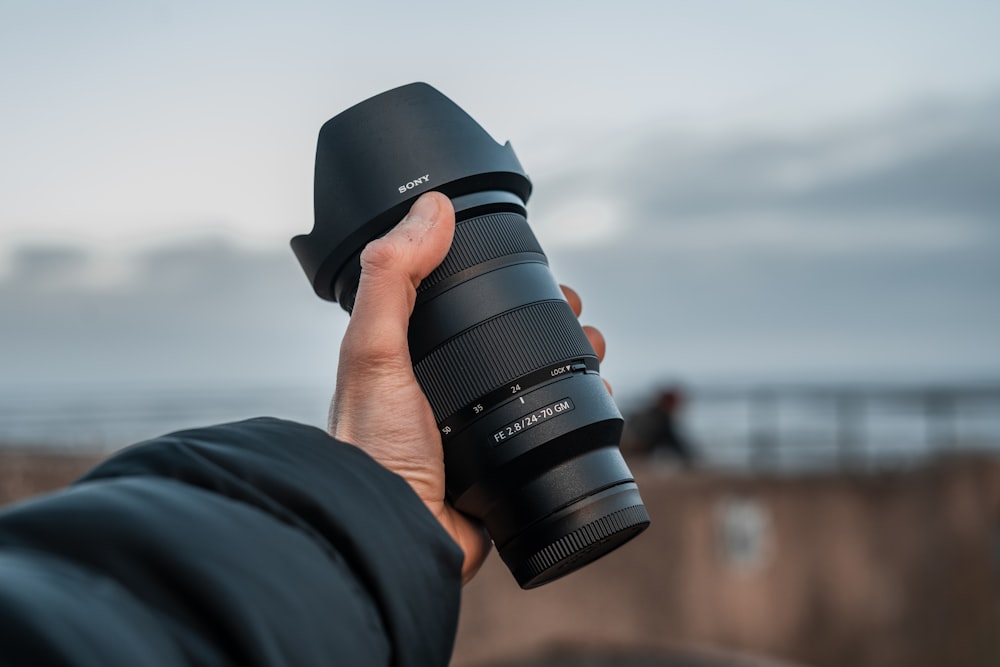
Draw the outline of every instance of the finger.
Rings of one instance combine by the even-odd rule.
[[[602,378],[602,379],[607,390],[610,395],[613,395],[613,392],[611,384],[605,379]]]
[[[491,550],[492,542],[483,524],[469,518],[448,505],[443,505],[441,514],[437,518],[459,545],[465,555],[462,570],[463,584],[468,583],[479,570]]]
[[[454,211],[449,199],[440,193],[430,192],[417,199],[407,216],[386,235],[369,243],[361,254],[361,275],[352,317],[343,341],[342,351],[348,350],[347,359],[360,354],[360,359],[375,361],[401,354],[406,357],[408,321],[413,309],[418,284],[440,264],[449,250],[454,233]]]
[[[583,329],[590,343],[597,355],[599,361],[603,361],[606,351],[606,342],[602,333],[594,327],[584,324]]]
[[[570,305],[573,311],[578,318],[581,315],[582,309],[582,300],[575,290],[565,285],[559,285],[567,301]]]

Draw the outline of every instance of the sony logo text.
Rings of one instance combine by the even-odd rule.
[[[407,191],[415,188],[422,184],[429,182],[429,174],[420,177],[416,179],[398,187],[398,191],[402,194],[407,192]]]

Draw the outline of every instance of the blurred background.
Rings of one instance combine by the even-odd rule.
[[[320,124],[343,109],[393,86],[424,80],[454,99],[500,141],[510,140],[535,184],[529,218],[559,279],[583,294],[585,322],[600,327],[610,343],[604,370],[628,419],[626,447],[655,521],[648,534],[581,574],[528,594],[520,592],[494,559],[467,593],[455,664],[605,664],[667,664],[669,654],[689,661],[782,660],[811,665],[985,665],[1000,662],[1000,17],[997,3],[625,2],[511,2],[495,5],[453,2],[383,3],[6,2],[0,8],[0,500],[10,500],[63,483],[93,458],[170,429],[267,414],[323,425],[347,314],[315,297],[287,245],[291,236],[311,229],[313,151]]]

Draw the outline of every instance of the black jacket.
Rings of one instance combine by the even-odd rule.
[[[129,448],[107,460],[67,490],[14,505],[0,514],[0,665],[302,665],[445,665],[450,657],[458,616],[462,553],[404,481],[383,468],[357,448],[335,441],[319,429],[275,419],[259,419],[176,433]]]

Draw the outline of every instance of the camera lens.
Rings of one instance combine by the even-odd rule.
[[[409,345],[415,375],[429,402],[441,433],[445,457],[448,498],[456,508],[483,521],[500,554],[522,588],[533,588],[577,569],[623,544],[647,527],[650,521],[630,472],[618,449],[623,419],[600,378],[597,356],[549,269],[546,256],[528,224],[525,203],[532,188],[509,144],[500,146],[460,108],[427,84],[411,84],[369,99],[331,119],[320,132],[316,170],[316,223],[311,233],[292,239],[293,248],[318,294],[352,310],[360,272],[359,254],[366,243],[392,228],[420,193],[435,189],[453,198],[457,222],[453,244],[443,263],[421,283],[409,329]]]

